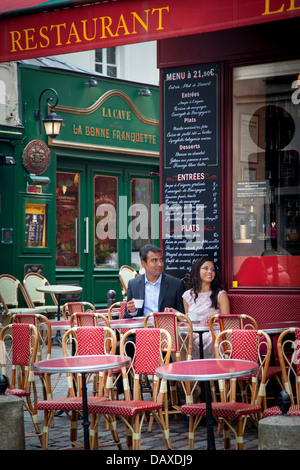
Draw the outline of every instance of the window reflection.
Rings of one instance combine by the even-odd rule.
[[[94,237],[94,252],[95,266],[101,266],[118,267],[118,245],[117,241],[118,237],[117,233],[118,189],[117,185],[118,181],[116,177],[97,175],[94,178],[94,212],[95,216]]]
[[[300,68],[300,61],[292,61],[279,63],[235,68],[233,75],[233,162],[232,166],[233,182],[233,286],[299,286],[300,251],[299,184],[300,114],[300,104],[295,100],[296,82]]]
[[[131,206],[132,210],[131,215],[131,238],[132,250],[131,263],[132,267],[139,269],[140,267],[140,263],[139,252],[142,246],[153,242],[151,235],[151,206],[153,203],[153,182],[154,181],[140,178],[133,178],[131,181]]]
[[[57,209],[56,218],[56,267],[68,267],[73,268],[79,266],[79,234],[78,230],[79,226],[79,173],[61,172],[57,172],[56,199],[56,205]]]

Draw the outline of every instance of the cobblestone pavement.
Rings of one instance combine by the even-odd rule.
[[[54,427],[49,430],[49,450],[60,450],[70,446],[69,436],[70,422],[66,415],[63,414],[54,418]],[[179,415],[177,422],[174,416],[170,416],[170,438],[172,445],[174,451],[188,451],[188,421],[186,417]],[[165,444],[160,430],[156,422],[154,424],[152,432],[148,432],[148,424],[144,423],[142,431],[141,449],[149,451],[166,451]],[[25,429],[25,434],[31,434],[25,437],[26,450],[32,451],[41,449],[39,438],[33,434],[33,427],[31,419],[27,411],[24,413]],[[246,427],[244,435],[244,450],[257,450],[258,440],[258,432],[256,427]],[[197,428],[195,442],[195,450],[206,450],[207,445],[206,426],[201,425]],[[111,436],[110,431],[106,431],[104,419],[101,419],[99,425],[99,444],[111,441]],[[117,427],[123,450],[127,449],[123,422],[117,420]],[[83,429],[81,419],[78,422],[78,441],[83,443]],[[221,437],[215,437],[216,447],[216,450],[223,450],[223,438],[221,433]],[[62,379],[56,396],[64,396],[66,384]],[[52,346],[52,357],[58,356],[62,354],[60,346]],[[105,446],[100,449],[104,450],[117,451],[117,446]],[[41,429],[43,426],[43,412],[39,412],[38,419]],[[39,379],[37,382],[39,397],[42,397],[40,383]],[[235,451],[235,441],[232,433],[231,449]],[[217,427],[215,425],[215,436],[216,436]],[[54,380],[54,374],[51,379]]]

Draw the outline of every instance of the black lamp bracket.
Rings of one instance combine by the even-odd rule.
[[[40,93],[38,103],[38,109],[36,109],[35,114],[36,120],[39,120],[39,133],[41,134],[42,131],[41,126],[41,99],[44,93],[48,91],[53,92],[55,96],[55,100],[56,99],[54,104],[51,104],[53,100],[53,99],[51,96],[47,98],[46,102],[51,111],[53,110],[58,103],[58,94],[55,89],[51,88],[46,88]]]

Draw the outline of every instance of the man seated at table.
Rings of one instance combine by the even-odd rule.
[[[148,244],[141,248],[140,253],[141,264],[145,271],[145,273],[129,281],[127,291],[127,307],[123,318],[131,318],[136,316],[145,317],[148,313],[164,311],[167,308],[173,308],[181,312],[184,311],[182,295],[185,291],[185,287],[183,281],[163,272],[164,265],[162,249],[154,245]],[[142,308],[136,309],[133,299],[143,299],[144,303]]]
[[[184,311],[182,295],[185,291],[185,287],[183,281],[163,272],[164,265],[162,249],[152,244],[148,244],[141,248],[140,253],[141,264],[146,272],[129,281],[127,291],[127,304],[124,318],[144,317],[149,313],[165,311],[166,308],[173,308],[178,311],[182,312]],[[134,354],[134,347],[131,342],[134,342],[134,336],[130,335],[126,341],[126,354],[132,358]],[[134,304],[134,299],[144,299],[143,307],[136,309]],[[118,391],[122,394],[122,385],[118,380]]]

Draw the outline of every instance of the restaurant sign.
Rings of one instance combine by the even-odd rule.
[[[92,3],[87,0],[86,4],[59,9],[59,4],[55,7],[56,3],[31,2],[31,9],[26,10],[28,0],[19,0],[20,13],[11,6],[0,6],[0,62],[96,49],[141,42],[195,34],[239,27],[300,16],[300,0],[213,0],[209,2],[205,0],[146,0],[142,2],[134,0],[118,0]]]
[[[113,89],[108,89],[90,106],[86,108],[78,108],[67,106],[58,105],[55,109],[64,120],[62,128],[59,136],[49,141],[52,146],[66,147],[119,153],[155,157],[159,157],[159,121],[156,117],[146,116],[138,107],[131,98],[123,90]],[[104,81],[100,84],[104,87]]]

